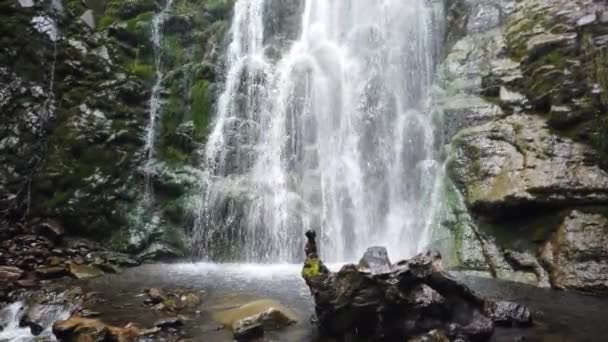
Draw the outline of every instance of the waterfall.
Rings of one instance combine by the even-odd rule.
[[[431,113],[430,91],[434,64],[435,30],[432,3],[426,0],[348,0],[342,1],[306,0],[302,9],[299,37],[284,46],[273,46],[264,25],[268,7],[278,5],[271,0],[238,0],[235,5],[229,46],[226,55],[226,71],[223,90],[217,101],[217,116],[203,153],[206,174],[201,181],[200,208],[193,232],[193,252],[202,258],[260,262],[295,261],[302,257],[303,231],[314,228],[318,233],[321,253],[326,261],[351,261],[371,245],[386,245],[392,258],[410,256],[425,247],[432,214],[432,195],[439,169],[436,153],[435,129]]]
[[[161,106],[161,98],[162,84],[164,79],[164,75],[162,63],[162,29],[172,5],[173,0],[167,0],[162,10],[153,17],[152,24],[152,40],[154,52],[155,82],[152,88],[149,103],[149,117],[146,132],[144,152],[146,157],[146,163],[144,169],[145,180],[144,199],[144,203],[150,203],[152,196],[152,187],[150,177],[151,169],[154,162],[154,153],[156,134],[156,123],[160,114]]]

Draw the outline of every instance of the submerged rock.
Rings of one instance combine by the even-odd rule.
[[[382,248],[376,247],[369,249],[366,255],[380,256],[378,264],[382,266],[383,273],[372,273],[352,265],[346,265],[337,273],[330,272],[318,257],[313,234],[307,234],[309,241],[306,248],[307,256],[302,274],[315,300],[315,310],[321,331],[327,335],[341,337],[350,336],[362,340],[389,341],[409,339],[413,341],[447,341],[453,339],[484,341],[491,337],[495,324],[507,325],[511,324],[528,325],[532,323],[532,317],[528,309],[516,303],[493,301],[481,298],[467,287],[459,283],[442,270],[441,256],[436,253],[421,254],[409,260],[403,260],[391,266]]]
[[[256,339],[264,336],[264,326],[260,323],[254,323],[250,324],[238,325],[233,332],[233,337],[235,341],[247,341]]]
[[[214,318],[224,326],[232,330],[234,339],[240,341],[253,339],[263,336],[265,331],[281,329],[296,322],[295,315],[276,301],[268,300],[259,300],[248,303],[236,308],[217,313]]]

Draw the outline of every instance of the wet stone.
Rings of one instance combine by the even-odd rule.
[[[0,279],[10,281],[14,281],[19,279],[23,276],[24,272],[20,268],[8,266],[0,266]]]
[[[260,338],[264,336],[264,326],[260,323],[254,323],[256,324],[242,325],[238,325],[235,329],[233,333],[233,337],[235,341],[249,341],[254,340]]]
[[[184,323],[182,319],[178,317],[174,317],[172,318],[168,318],[157,321],[154,325],[162,329],[170,328],[174,328],[182,326]]]
[[[71,263],[69,266],[69,273],[78,279],[86,279],[98,277],[104,274],[101,270],[93,266],[85,265],[79,265],[75,263]]]
[[[36,273],[40,278],[45,279],[50,279],[59,278],[67,275],[68,274],[66,268],[62,266],[57,266],[53,267],[44,267],[36,269]]]

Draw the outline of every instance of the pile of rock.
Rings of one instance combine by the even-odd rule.
[[[201,313],[198,309],[202,302],[202,297],[204,293],[200,292],[197,293],[186,289],[170,289],[151,288],[144,291],[145,297],[143,304],[164,317],[154,322],[154,327],[157,331],[170,336],[180,336],[181,332],[180,330],[188,321],[192,320],[192,315],[198,315]]]
[[[315,232],[308,232],[307,256],[302,274],[314,297],[316,314],[320,329],[324,334],[352,340],[397,341],[486,341],[491,337],[495,325],[530,325],[533,320],[528,309],[516,303],[486,300],[480,297],[467,287],[457,282],[441,269],[441,256],[431,253],[421,254],[409,260],[405,260],[392,265],[384,248],[375,246],[367,251],[358,265],[346,265],[337,273],[330,272],[318,257],[314,240]]]
[[[106,273],[116,273],[120,271],[120,267],[130,267],[138,265],[139,261],[125,254],[107,251],[97,244],[86,240],[64,238],[63,229],[57,222],[47,221],[30,227],[18,226],[11,229],[3,229],[3,239],[0,243],[0,283],[0,301],[7,300],[8,294],[16,288],[34,288],[38,286],[40,281],[70,276],[80,279],[96,277]]]
[[[185,311],[191,311],[197,308],[201,303],[201,295],[187,290],[179,289],[169,291],[158,288],[145,289],[146,298],[144,300],[144,304],[156,311],[161,311],[169,313],[173,313]]]

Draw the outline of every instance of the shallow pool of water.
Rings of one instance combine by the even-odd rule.
[[[195,341],[216,342],[231,341],[231,333],[220,328],[213,318],[215,313],[258,299],[271,299],[279,301],[297,315],[298,323],[280,332],[267,334],[267,340],[292,342],[307,341],[326,341],[317,335],[310,321],[313,311],[313,304],[307,288],[300,275],[301,265],[263,265],[195,263],[191,264],[152,264],[126,270],[121,274],[107,276],[84,283],[85,288],[102,293],[101,297],[109,301],[97,305],[95,309],[103,313],[101,318],[109,323],[123,325],[128,322],[138,322],[149,326],[163,316],[142,304],[144,298],[141,294],[145,288],[186,289],[202,293],[203,301],[198,314],[191,315],[192,320],[186,323],[185,329],[186,337]],[[528,305],[535,315],[536,323],[534,327],[526,329],[514,328],[497,328],[492,341],[524,341],[561,342],[608,341],[608,298],[599,298],[572,293],[537,288],[524,285],[481,278],[457,276],[482,295],[492,298],[517,301]],[[330,265],[330,268],[337,269],[340,265]]]

